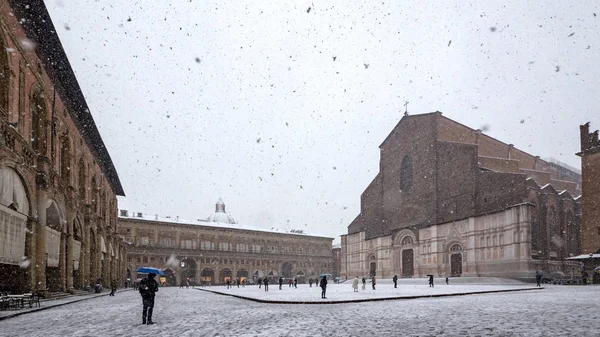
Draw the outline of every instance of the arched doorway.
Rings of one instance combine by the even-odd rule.
[[[284,262],[282,265],[282,269],[281,274],[284,278],[291,278],[292,276],[292,267],[293,269],[292,263],[288,262]]]
[[[191,282],[196,282],[196,268],[197,270],[196,262],[194,259],[185,257],[187,258],[182,259],[180,263],[181,271],[180,275],[181,279],[181,281],[185,283],[185,281],[189,280]]]
[[[176,286],[177,284],[176,277],[174,272],[173,269],[169,268],[168,268],[165,270],[164,271],[166,275],[165,277],[166,279],[166,284],[169,286]]]
[[[376,276],[377,268],[377,262],[375,257],[372,253],[368,258],[367,261],[368,265],[369,275],[371,277]]]
[[[201,271],[200,276],[200,280],[202,283],[203,284],[209,284],[209,285],[214,283],[214,274],[215,274],[213,270],[209,268],[205,268]]]
[[[245,269],[241,269],[237,271],[236,276],[239,280],[241,282],[246,282],[248,277],[248,271]]]
[[[223,269],[222,268],[219,274],[219,283],[223,284],[226,283],[227,280],[231,280],[232,276],[232,272],[230,269],[226,268]]]
[[[62,232],[61,218],[57,204],[52,200],[46,211],[46,268],[45,272],[46,280],[46,287],[49,291],[54,292],[66,290],[65,289],[64,279],[61,270],[64,266],[65,260],[64,253],[65,239]]]
[[[450,266],[451,276],[456,277],[456,276],[460,276],[462,273],[462,254],[463,250],[461,245],[457,244],[455,244],[450,247]]]
[[[33,261],[23,260],[23,257],[27,255],[26,250],[26,240],[32,239],[31,231],[28,231],[27,224],[27,220],[30,211],[28,198],[23,181],[17,171],[9,167],[2,167],[0,171],[0,226],[2,234],[0,237],[0,247],[11,247],[8,249],[0,249],[0,275],[2,275],[2,285],[0,291],[7,291],[18,293],[32,290],[32,286],[30,279],[27,275],[35,265]]]

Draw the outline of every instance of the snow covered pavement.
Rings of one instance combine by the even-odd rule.
[[[597,335],[597,314],[600,310],[600,303],[596,300],[600,286],[547,286],[542,290],[407,300],[321,305],[266,304],[200,291],[195,289],[161,288],[157,295],[154,315],[155,325],[147,326],[141,324],[141,300],[138,293],[132,291],[120,292],[114,297],[104,296],[7,319],[0,322],[0,336],[147,336],[151,335],[178,336],[412,336],[549,336]],[[319,298],[318,289],[308,288]],[[340,284],[344,288],[349,287],[352,296],[350,284]],[[280,291],[274,286],[272,292]],[[394,287],[387,284],[381,287]]]
[[[202,288],[212,292],[255,299],[262,301],[289,302],[316,303],[334,301],[360,301],[404,297],[437,296],[451,294],[461,294],[477,292],[510,291],[535,288],[533,284],[454,284],[448,285],[439,283],[433,287],[429,287],[426,280],[421,279],[420,284],[407,284],[399,283],[396,289],[391,282],[377,284],[374,291],[369,281],[364,291],[360,283],[358,292],[354,292],[351,283],[333,284],[327,285],[326,300],[321,299],[321,287],[311,286],[305,284],[299,285],[297,289],[284,284],[279,291],[279,284],[270,284],[268,293],[257,286],[241,287],[234,286],[229,289],[223,286]]]

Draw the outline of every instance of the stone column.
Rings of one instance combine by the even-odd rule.
[[[66,269],[67,261],[66,257],[67,251],[67,247],[68,234],[61,230],[60,237],[59,263],[59,267],[60,289],[62,291],[66,291]]]
[[[35,226],[34,232],[35,242],[35,251],[36,253],[35,258],[32,264],[32,268],[35,268],[36,281],[35,284],[34,289],[44,294],[46,291],[46,265],[47,265],[46,248],[46,191],[39,189],[37,196],[37,210],[38,220]]]
[[[79,271],[80,271],[82,286],[85,288],[92,285],[91,281],[90,268],[90,257],[91,237],[90,233],[91,231],[89,223],[89,219],[85,216],[83,227],[83,236],[80,259]]]
[[[32,217],[28,217],[27,221],[26,244],[26,251],[25,253],[30,263],[26,273],[26,291],[32,291],[36,289],[36,274],[37,268],[35,268],[36,262],[36,237],[35,232],[37,225],[37,220]]]
[[[73,231],[73,215],[71,211],[67,211],[67,225],[66,223],[67,231],[67,245],[66,250],[67,248],[66,261],[66,285],[67,291],[72,292],[73,288],[73,259],[74,261],[73,252],[73,238],[74,240]],[[81,269],[81,262],[80,267]]]

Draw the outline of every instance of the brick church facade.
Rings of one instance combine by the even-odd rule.
[[[123,195],[123,190],[109,154],[95,125],[75,76],[44,4],[42,0],[12,1],[1,0],[0,5],[0,276],[0,291],[15,293],[34,291],[39,293],[72,291],[92,286],[99,277],[106,287],[112,279],[124,279],[125,244],[116,237],[117,204],[116,195]]]
[[[342,236],[342,252],[341,275],[347,277],[370,274],[379,277],[418,277],[430,274],[437,276],[480,276],[531,277],[537,268],[551,272],[578,273],[577,263],[564,260],[581,252],[581,175],[574,170],[543,160],[443,116],[440,112],[418,115],[404,116],[380,146],[380,171],[361,195],[361,212],[348,227],[348,234]]]
[[[581,146],[581,152],[577,153],[581,157],[582,165],[582,177],[583,183],[582,206],[582,222],[583,244],[582,254],[587,254],[600,253],[600,143],[597,129],[595,132],[590,133],[590,124],[587,123],[580,126]]]

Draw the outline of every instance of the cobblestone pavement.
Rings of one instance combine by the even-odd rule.
[[[599,336],[597,316],[600,309],[598,298],[600,286],[547,286],[544,290],[454,297],[327,305],[282,305],[264,304],[198,291],[193,289],[161,288],[157,295],[154,319],[158,323],[152,326],[141,325],[141,300],[136,292],[125,292],[113,297],[105,296],[8,319],[0,322],[0,336],[144,336],[166,333],[173,336],[391,336]]]

